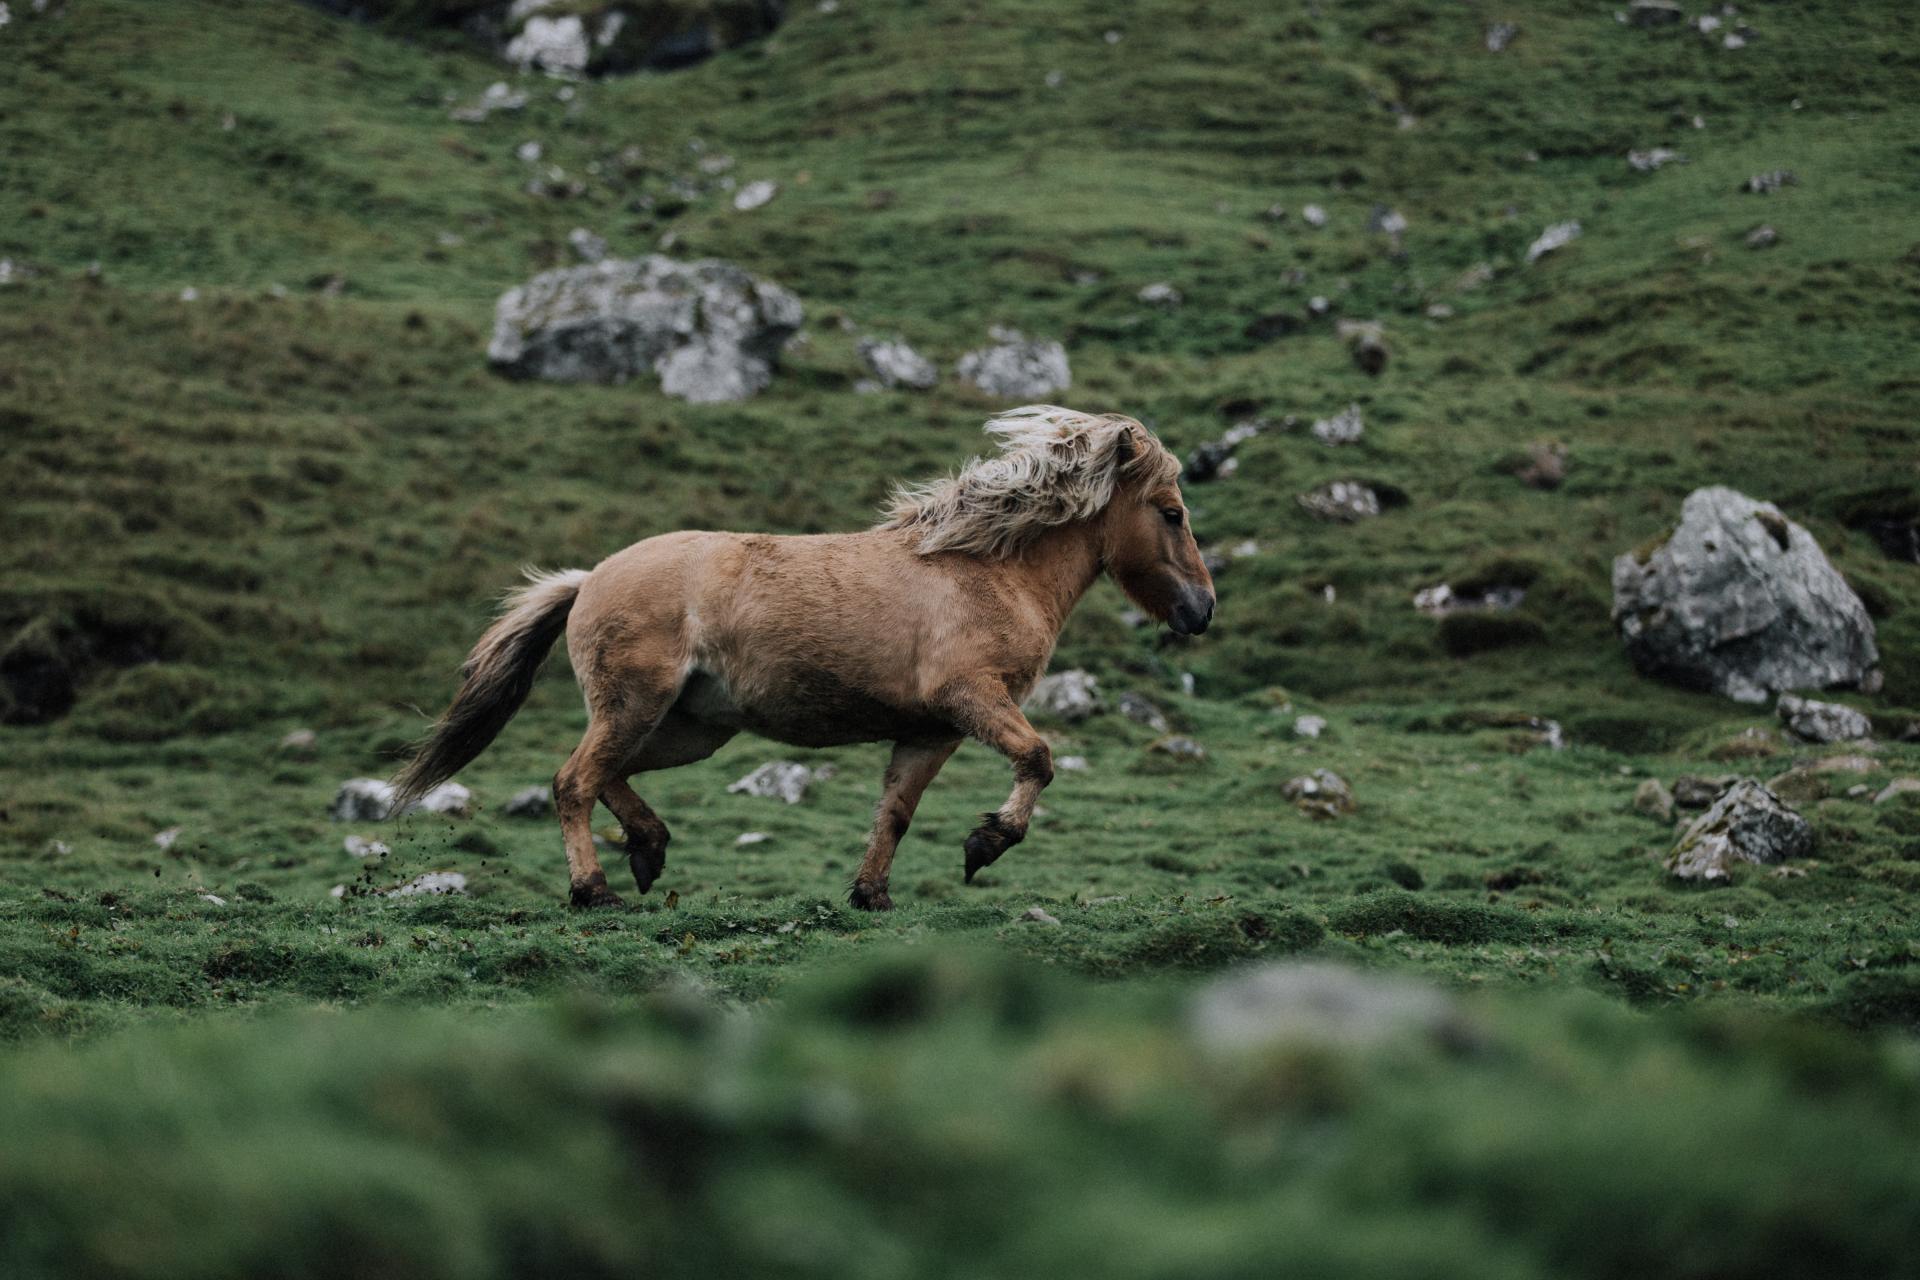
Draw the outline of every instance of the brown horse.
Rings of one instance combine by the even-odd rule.
[[[1178,460],[1135,419],[1029,405],[987,423],[1002,451],[940,481],[896,491],[885,522],[866,532],[811,537],[686,531],[642,540],[587,570],[532,574],[469,655],[458,696],[396,782],[395,813],[474,759],[521,706],[547,651],[562,632],[591,717],[585,735],[553,782],[575,906],[619,906],[596,855],[589,820],[597,798],[621,821],[635,883],[644,894],[664,869],[668,828],[627,782],[632,775],[703,760],[741,730],[806,748],[880,740],[894,743],[868,845],[849,896],[856,908],[889,909],[889,866],[923,792],[963,738],[974,737],[1011,761],[1015,788],[964,841],[966,880],[1024,838],[1038,796],[1052,778],[1051,751],[1020,710],[1076,603],[1105,571],[1139,607],[1183,636],[1206,630],[1216,601],[1178,489]]]

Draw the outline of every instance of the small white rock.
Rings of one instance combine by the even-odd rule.
[[[739,834],[734,842],[736,846],[750,846],[765,842],[773,839],[769,833],[758,831],[750,831]]]
[[[1296,736],[1309,739],[1318,739],[1328,726],[1324,717],[1313,715],[1301,715],[1293,722],[1293,731]]]
[[[1043,908],[1035,906],[1028,909],[1019,919],[1023,922],[1030,922],[1050,926],[1059,926],[1061,921]]]
[[[182,831],[181,826],[174,826],[156,833],[152,842],[160,849],[164,851],[172,847],[179,837]]]
[[[769,180],[757,180],[742,186],[733,198],[733,207],[738,211],[749,211],[760,208],[772,201],[779,192],[779,185]]]

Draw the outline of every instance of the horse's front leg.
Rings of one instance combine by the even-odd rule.
[[[1005,851],[1025,838],[1037,800],[1054,776],[1050,749],[1000,682],[983,680],[966,684],[949,704],[951,713],[968,734],[1002,754],[1012,765],[1015,784],[1008,798],[998,810],[988,812],[965,842],[965,880],[970,884],[978,870],[995,862]]]
[[[898,844],[908,828],[923,792],[959,744],[959,738],[937,743],[896,743],[884,777],[883,795],[877,807],[866,853],[849,894],[851,905],[862,910],[889,910],[893,906],[888,890],[891,864]]]

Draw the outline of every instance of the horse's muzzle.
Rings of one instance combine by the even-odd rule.
[[[1175,634],[1183,636],[1200,635],[1208,629],[1214,612],[1215,598],[1211,592],[1191,588],[1182,592],[1181,598],[1171,611],[1168,618],[1168,625]]]

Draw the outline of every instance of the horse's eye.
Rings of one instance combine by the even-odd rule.
[[[1177,526],[1181,524],[1183,517],[1183,511],[1179,508],[1164,508],[1161,513],[1169,525]]]

